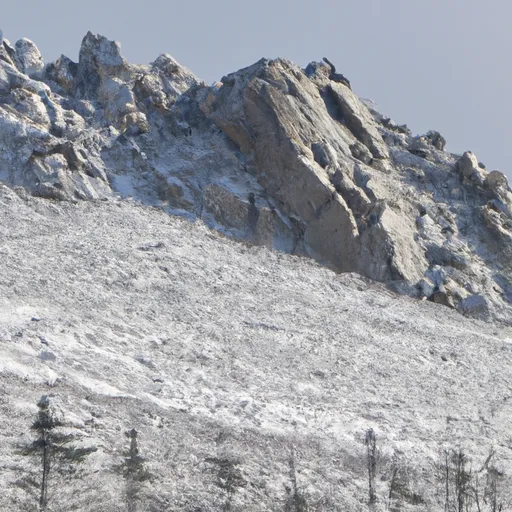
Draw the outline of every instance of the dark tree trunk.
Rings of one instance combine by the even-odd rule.
[[[40,507],[42,511],[46,510],[48,501],[48,484],[50,469],[50,445],[47,438],[47,434],[45,431],[43,434],[42,473],[41,487],[40,498]]]

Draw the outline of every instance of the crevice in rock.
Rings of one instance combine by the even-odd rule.
[[[324,103],[325,107],[331,118],[338,122],[344,126],[346,126],[346,120],[340,107],[338,103],[335,99],[334,95],[329,87],[325,87],[320,90],[320,95]]]

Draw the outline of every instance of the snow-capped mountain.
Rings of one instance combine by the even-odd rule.
[[[99,449],[84,463],[83,478],[59,483],[50,510],[125,510],[123,476],[114,470],[126,445],[125,432],[134,427],[140,432],[140,449],[154,477],[142,486],[138,510],[306,510],[293,498],[296,484],[311,510],[444,510],[442,451],[462,447],[472,460],[472,492],[493,481],[497,492],[507,488],[512,468],[510,428],[512,261],[512,193],[502,172],[488,172],[471,152],[458,156],[445,151],[444,137],[434,131],[416,137],[355,95],[348,80],[327,60],[302,68],[284,59],[260,61],[209,86],[165,53],[148,66],[132,65],[122,58],[119,44],[89,33],[83,40],[78,64],[64,56],[46,65],[36,45],[26,38],[13,45],[0,34],[0,374],[3,420],[0,424],[0,510],[33,510],[27,475],[37,471],[37,464],[20,454],[20,446],[29,441],[38,398],[48,394],[67,428],[83,443]],[[377,434],[379,453],[376,484],[377,502],[368,505],[368,452],[363,440],[370,429]],[[233,492],[226,491],[226,467],[237,470]]]

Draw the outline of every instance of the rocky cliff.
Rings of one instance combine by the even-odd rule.
[[[262,60],[208,87],[166,53],[147,66],[132,65],[122,57],[119,44],[89,33],[84,38],[77,63],[64,56],[46,65],[36,45],[26,38],[12,44],[0,35],[0,179],[12,187],[23,187],[33,195],[60,201],[107,200],[119,195],[161,208],[167,212],[201,220],[227,235],[294,254],[308,256],[338,271],[357,273],[391,285],[396,291],[450,306],[467,315],[511,321],[512,300],[512,195],[505,176],[497,171],[488,172],[470,151],[461,156],[445,152],[445,140],[437,131],[418,136],[379,113],[372,104],[358,99],[349,82],[328,60],[301,68],[285,59]]]

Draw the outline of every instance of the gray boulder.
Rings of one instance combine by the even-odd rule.
[[[52,352],[48,351],[41,351],[39,355],[39,359],[40,359],[43,361],[49,362],[53,362],[57,360],[57,359],[56,355]]]
[[[62,54],[57,61],[48,65],[45,71],[46,79],[51,82],[53,82],[62,88],[64,93],[71,94],[73,90],[78,70],[78,64]]]
[[[440,151],[444,151],[446,144],[446,140],[439,132],[435,131],[429,131],[425,136],[426,138],[430,143],[433,147]]]
[[[15,60],[19,70],[25,74],[32,78],[40,78],[42,74],[45,65],[41,54],[36,45],[29,39],[24,38],[17,41],[15,45],[16,55]]]
[[[467,184],[481,186],[483,185],[486,177],[485,171],[479,165],[478,160],[472,152],[469,151],[464,153],[457,163],[457,169],[463,182]]]
[[[490,315],[490,311],[489,302],[484,296],[480,295],[472,295],[459,302],[458,308],[465,316],[469,316],[474,318],[483,319],[488,319]]]
[[[488,191],[490,195],[493,199],[493,203],[498,206],[498,208],[512,218],[512,192],[509,186],[508,181],[505,175],[498,171],[492,171],[486,175],[484,182],[484,186]]]

